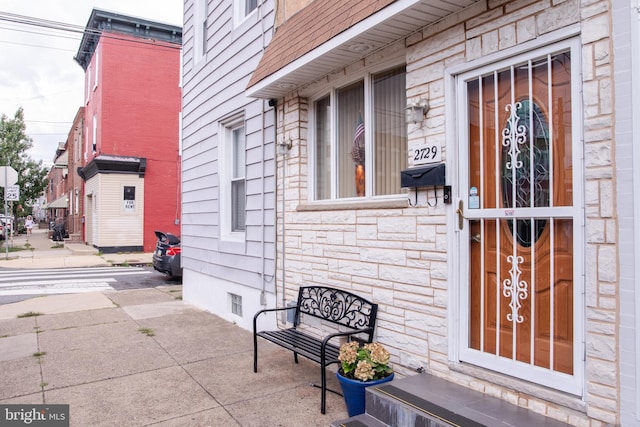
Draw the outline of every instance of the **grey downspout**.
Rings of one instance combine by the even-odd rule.
[[[285,226],[284,222],[285,212],[285,177],[284,170],[285,166],[286,154],[283,154],[282,178],[282,198],[281,202],[282,206],[282,236],[281,240],[282,248],[281,256],[282,262],[281,266],[282,270],[281,287],[281,307],[285,307]],[[274,114],[274,142],[277,142],[277,130],[278,116],[277,99],[269,99],[269,106],[273,108]],[[277,143],[275,143],[276,156],[275,157],[277,160]],[[277,262],[277,249],[276,251],[276,264]],[[283,324],[284,320],[282,320]],[[277,220],[277,213],[276,218]]]
[[[260,297],[260,303],[263,307],[267,305],[266,294],[266,285],[267,281],[266,276],[266,254],[265,256],[266,248],[265,213],[266,196],[265,185],[266,158],[265,153],[266,153],[265,122],[265,115],[268,110],[265,105],[265,101],[261,99],[261,118],[262,152],[262,163],[261,186],[262,190],[261,225],[262,230],[261,241],[261,269],[262,287]],[[259,7],[260,26],[262,35],[262,53],[264,54],[266,47],[264,23],[263,5],[260,2]],[[273,280],[275,276],[273,273],[269,282]],[[271,108],[271,100],[267,103]],[[274,146],[276,145],[274,136]]]

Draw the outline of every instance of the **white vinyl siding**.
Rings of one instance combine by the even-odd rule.
[[[88,219],[93,222],[89,224],[94,232],[91,243],[98,247],[116,247],[143,246],[144,214],[144,178],[130,174],[98,174],[87,181],[85,190],[87,195],[92,198],[93,211]],[[123,204],[123,186],[135,186],[135,212],[125,211]],[[99,223],[100,227],[92,226]]]
[[[267,101],[247,98],[244,94],[249,79],[259,60],[264,43],[268,42],[274,17],[273,9],[261,6],[265,22],[245,20],[241,28],[236,28],[234,22],[234,0],[210,3],[208,18],[210,32],[206,58],[200,60],[197,46],[201,21],[197,17],[197,1],[185,3],[183,51],[182,168],[182,260],[184,271],[185,300],[236,322],[246,328],[251,328],[251,316],[259,306],[260,295],[266,296],[265,301],[274,301],[275,217],[275,149],[274,112]],[[225,162],[225,129],[236,124],[244,125],[245,145],[244,155],[245,231],[231,233],[231,221],[226,219],[225,211],[231,192],[224,189],[225,172],[231,171],[232,162]],[[231,316],[227,293],[243,296],[243,320]],[[239,237],[229,241],[230,233]]]
[[[640,145],[640,124],[637,119],[640,112],[640,1],[634,0],[626,4],[620,1],[613,16],[614,51],[615,65],[615,80],[622,83],[616,85],[615,102],[616,120],[615,124],[616,156],[616,163],[626,166],[618,169],[617,184],[615,190],[617,194],[616,204],[618,217],[629,220],[619,222],[618,235],[627,237],[620,240],[620,251],[619,268],[626,273],[620,276],[620,329],[623,335],[620,340],[620,381],[623,392],[619,396],[621,408],[621,426],[639,425],[640,419],[640,392],[638,382],[640,375],[640,281],[640,201],[638,196],[640,188],[640,152],[634,148]]]

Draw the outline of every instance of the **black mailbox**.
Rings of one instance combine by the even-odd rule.
[[[401,187],[404,188],[409,187],[413,188],[426,187],[439,187],[445,185],[445,165],[442,163],[437,164],[411,168],[401,171]]]

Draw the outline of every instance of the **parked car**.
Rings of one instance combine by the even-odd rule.
[[[0,240],[5,239],[6,235],[11,235],[13,228],[13,221],[11,217],[7,217],[3,215],[0,215]]]
[[[175,278],[182,277],[181,257],[180,254],[181,252],[180,239],[176,236],[168,232],[154,231],[158,239],[152,259],[154,269],[164,274],[169,278]]]

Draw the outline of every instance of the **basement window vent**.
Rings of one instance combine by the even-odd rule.
[[[238,295],[230,293],[231,310],[232,314],[242,317],[242,297]]]

